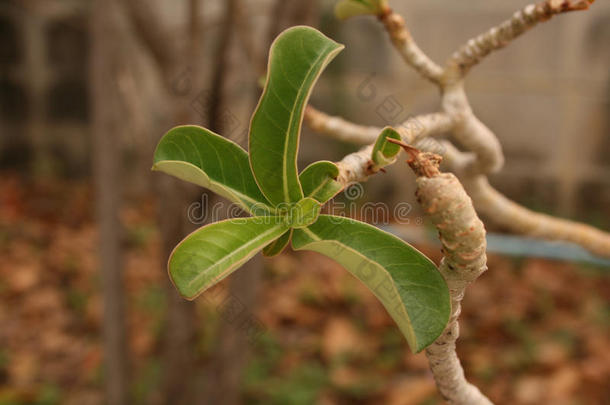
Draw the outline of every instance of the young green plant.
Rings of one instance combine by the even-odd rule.
[[[297,164],[299,141],[304,111],[314,84],[325,67],[344,47],[311,27],[293,27],[280,34],[271,47],[265,88],[251,121],[248,153],[236,144],[204,128],[196,126],[180,126],[169,131],[160,141],[155,152],[153,170],[158,170],[206,188],[234,202],[252,216],[247,218],[234,218],[204,226],[186,237],[172,252],[168,265],[170,278],[180,293],[187,299],[192,299],[233,272],[260,251],[269,256],[280,254],[291,241],[293,249],[316,251],[337,261],[372,290],[396,322],[413,351],[421,351],[440,335],[448,321],[450,312],[449,292],[445,281],[432,261],[405,242],[368,224],[344,217],[320,214],[320,207],[344,188],[337,180],[339,169],[334,163],[327,161],[314,162],[299,174]],[[393,130],[387,129],[382,132],[371,157],[371,166],[380,168],[392,161],[399,150],[398,146],[386,141],[387,137],[400,138]]]

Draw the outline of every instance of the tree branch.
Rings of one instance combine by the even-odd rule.
[[[116,84],[119,71],[124,62],[124,50],[120,45],[120,26],[117,22],[119,14],[116,1],[97,0],[93,2],[90,31],[92,48],[89,61],[91,90],[93,143],[94,159],[93,166],[96,197],[97,224],[99,228],[99,275],[101,283],[103,312],[103,335],[105,375],[105,402],[120,405],[129,404],[129,395],[128,332],[125,324],[124,253],[121,242],[122,228],[119,214],[122,206],[121,181],[122,168],[116,156],[121,153],[120,142],[124,132],[122,115],[119,107],[120,93]]]
[[[212,86],[208,103],[208,109],[207,114],[210,120],[209,125],[210,129],[218,133],[222,133],[223,119],[221,112],[225,106],[224,99],[224,87],[228,70],[231,40],[234,33],[236,18],[237,20],[239,5],[239,0],[225,0],[224,19],[214,55],[215,66],[212,76]]]
[[[485,229],[474,209],[471,200],[458,180],[453,174],[439,172],[438,167],[440,156],[428,153],[421,153],[416,149],[404,144],[402,145],[412,157],[408,162],[417,176],[417,197],[424,210],[438,230],[444,253],[439,269],[448,284],[451,300],[451,316],[446,329],[436,341],[425,350],[439,391],[450,404],[459,405],[492,405],[491,401],[466,379],[456,351],[456,341],[459,336],[458,318],[461,311],[461,303],[467,286],[479,277],[487,268]]]
[[[447,140],[440,143],[445,165],[453,172],[459,174],[478,211],[493,221],[513,232],[551,240],[565,241],[577,244],[602,257],[610,257],[610,234],[590,226],[533,212],[517,204],[496,191],[487,181],[485,176],[473,176],[468,173],[468,167],[478,160],[473,152],[461,152]],[[332,117],[311,107],[307,107],[316,118],[309,117],[307,120],[314,130],[331,137],[355,143],[363,143],[369,140],[375,141],[382,128],[360,126],[338,117]],[[373,145],[372,144],[346,156],[341,161],[336,162],[340,172],[337,180],[345,187],[352,183],[365,181],[372,175],[377,173],[370,159]],[[438,129],[447,129],[447,119],[440,113],[417,117],[421,121],[432,120],[440,125],[432,127],[423,135],[412,138],[404,129],[398,130],[404,141],[412,144],[435,134]],[[421,149],[436,153],[440,150],[430,148],[424,144],[420,144]],[[309,120],[317,120],[313,125]],[[354,130],[352,137],[349,133]]]
[[[455,122],[452,135],[460,144],[470,151],[474,152],[475,156],[466,163],[462,170],[470,175],[474,175],[494,173],[500,170],[504,163],[504,157],[501,144],[494,133],[484,124],[478,119],[472,110],[465,92],[463,82],[460,81],[454,84],[443,86],[442,103],[444,112],[452,117]]]
[[[308,126],[314,131],[338,140],[358,144],[367,144],[374,143],[381,132],[382,128],[374,126],[366,126],[355,124],[341,117],[335,116],[331,116],[309,105],[306,107],[304,119]],[[410,118],[402,123],[397,125],[398,132],[403,136],[403,140],[408,143],[412,143],[425,137],[439,135],[451,131],[454,123],[450,116],[444,113],[431,113]]]
[[[440,392],[452,405],[492,405],[491,401],[465,379],[464,373],[455,349],[460,330],[457,321],[466,287],[486,270],[486,251],[485,230],[473,207],[473,201],[479,210],[513,231],[534,236],[576,243],[599,255],[610,257],[610,235],[585,225],[550,217],[532,212],[507,199],[489,185],[486,175],[499,170],[504,162],[502,148],[495,134],[476,117],[469,104],[464,88],[463,78],[468,70],[493,50],[500,48],[532,26],[559,13],[587,8],[594,0],[548,0],[543,3],[528,6],[514,15],[512,19],[470,41],[453,55],[444,70],[428,58],[414,42],[401,16],[387,9],[379,16],[404,60],[423,76],[441,88],[443,112],[422,117],[431,129],[415,135],[408,126],[400,128],[401,138],[410,143],[438,133],[451,130],[453,137],[470,152],[462,153],[449,142],[444,143],[443,151],[451,168],[462,179],[472,198],[453,174],[441,174],[435,165],[440,159],[403,144],[411,155],[409,162],[417,175],[418,199],[438,230],[445,255],[439,269],[448,283],[452,304],[452,314],[448,325],[443,333],[426,351],[435,380]],[[359,143],[372,142],[379,132],[379,128],[359,126],[337,117],[330,117],[310,107],[306,112],[305,119],[313,129],[340,139]],[[339,169],[338,181],[345,187],[353,182],[364,181],[378,170],[371,160],[372,144],[336,162]]]
[[[373,148],[373,144],[366,146],[358,151],[347,155],[340,161],[336,162],[336,164],[339,169],[339,174],[336,180],[345,188],[352,184],[352,183],[366,181],[369,177],[377,172],[371,158]]]
[[[383,23],[389,35],[394,46],[400,54],[406,63],[413,67],[420,75],[434,83],[439,84],[445,71],[440,66],[433,61],[419,48],[406,26],[404,18],[389,8],[379,15],[379,20]]]
[[[201,22],[201,11],[202,7],[201,0],[189,0],[188,13],[187,12],[188,22],[188,29],[189,46],[185,56],[188,58],[192,58],[197,61],[200,59],[202,51],[202,32],[203,28]]]
[[[532,211],[512,201],[493,188],[489,183],[486,176],[462,176],[461,178],[464,186],[471,197],[477,212],[499,225],[514,233],[551,240],[571,242],[581,246],[593,253],[602,257],[610,258],[610,234],[588,225],[543,214]],[[444,162],[454,172],[461,170],[469,160],[473,158],[472,153],[465,153],[458,150],[448,142],[443,142]]]
[[[573,242],[602,257],[610,258],[610,234],[587,225],[534,212],[511,201],[492,187],[485,176],[478,176],[471,179],[466,179],[464,185],[474,202],[477,211],[497,224],[515,233],[551,240]]]
[[[255,42],[257,38],[254,32],[251,22],[251,12],[247,2],[241,2],[235,12],[235,28],[241,47],[244,51],[249,64],[252,68],[254,77],[257,78],[264,76],[266,71],[265,58],[260,55]]]
[[[448,61],[446,69],[459,78],[464,77],[470,69],[491,52],[502,48],[529,29],[540,23],[548,20],[558,14],[567,12],[587,9],[595,0],[549,0],[536,4],[531,4],[516,12],[511,18],[470,40],[456,51]]]
[[[132,24],[141,39],[149,50],[152,56],[162,71],[165,77],[171,77],[178,53],[169,33],[149,1],[143,0],[124,0],[123,3]]]
[[[314,131],[338,140],[358,144],[366,144],[373,143],[381,131],[381,128],[373,126],[365,126],[352,123],[340,117],[332,116],[318,110],[310,105],[305,108],[304,119],[308,126]]]
[[[377,127],[365,127],[354,124],[339,117],[331,117],[308,105],[305,115],[306,122],[315,130],[341,140],[356,143],[371,143],[358,151],[345,156],[342,160],[336,163],[339,169],[338,181],[345,187],[355,182],[365,181],[372,175],[378,172],[380,168],[371,162],[371,155],[374,144],[382,129]],[[454,123],[445,113],[434,113],[410,118],[396,128],[404,142],[413,143],[424,138],[449,131]]]

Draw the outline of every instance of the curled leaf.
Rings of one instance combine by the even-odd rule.
[[[377,139],[373,149],[371,158],[378,167],[386,166],[394,162],[396,156],[400,151],[400,146],[394,143],[388,142],[388,138],[397,140],[401,140],[399,133],[391,127],[385,127],[380,134]]]
[[[290,206],[287,215],[287,223],[293,228],[301,228],[306,227],[312,224],[317,220],[320,213],[321,207],[319,202],[312,198],[306,197],[297,203]]]
[[[311,197],[324,204],[338,193],[342,188],[341,184],[335,180],[339,174],[339,170],[335,164],[329,161],[318,161],[313,163],[303,170],[299,177],[305,197]]]

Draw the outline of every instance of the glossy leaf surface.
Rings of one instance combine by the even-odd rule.
[[[269,212],[271,205],[260,191],[251,172],[247,153],[238,145],[204,128],[196,126],[179,126],[169,131],[160,141],[155,151],[153,170],[162,171],[178,178],[204,187],[232,201],[237,203],[250,212],[259,215]]]
[[[284,31],[274,42],[270,51],[267,77],[264,90],[251,122],[249,142],[250,163],[256,180],[262,192],[274,206],[284,203],[296,203],[304,197],[298,178],[297,157],[304,108],[306,107],[312,88],[324,68],[343,47],[313,28],[298,26]]]
[[[242,265],[271,242],[279,237],[289,229],[284,218],[278,217],[267,216],[263,217],[237,218],[214,223],[203,227],[192,233],[176,246],[170,257],[168,265],[170,278],[182,296],[188,299],[193,299],[205,290],[220,281]]]
[[[296,203],[291,206],[286,220],[291,227],[296,228],[301,228],[306,227],[314,223],[318,218],[320,213],[321,207],[320,203],[311,197],[307,197]]]
[[[400,146],[394,143],[388,142],[387,139],[389,138],[397,140],[401,140],[399,133],[391,127],[385,127],[377,139],[373,149],[371,158],[376,165],[382,167],[388,165],[393,162],[400,151]]]
[[[329,161],[319,161],[310,165],[301,172],[299,179],[302,186],[303,192],[306,197],[312,197],[322,204],[325,203],[341,191],[342,187],[340,183],[335,180],[339,173],[337,166],[333,163]]]
[[[289,244],[292,233],[292,229],[291,229],[265,247],[263,250],[263,255],[267,257],[272,257],[280,254],[286,247]]]
[[[413,351],[418,352],[433,342],[442,332],[449,319],[450,309],[449,293],[446,283],[434,264],[417,250],[394,236],[367,224],[347,218],[325,215],[320,215],[319,220],[308,228],[295,230],[292,239],[293,248],[297,250],[312,250],[323,254],[337,261],[372,290],[396,322],[404,335]]]

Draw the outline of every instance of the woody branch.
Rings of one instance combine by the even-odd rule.
[[[448,132],[466,149],[466,153],[460,151],[450,143],[445,143],[444,153],[451,170],[461,179],[472,198],[476,209],[486,217],[513,232],[549,239],[573,242],[601,256],[610,257],[610,234],[586,225],[537,213],[520,206],[496,191],[486,179],[486,175],[501,169],[504,160],[500,143],[494,133],[476,117],[469,104],[461,76],[454,80],[437,82],[442,91],[442,112],[412,118],[399,127],[403,140],[408,143],[415,143],[420,140]],[[380,128],[357,125],[339,117],[331,117],[309,106],[305,115],[306,122],[316,131],[341,140],[361,144],[372,143],[380,132]],[[370,146],[347,156],[339,163],[341,172],[339,178],[343,181],[363,181],[376,172],[370,168]],[[593,1],[567,1],[549,0],[534,6],[537,11],[531,14],[531,5],[516,13],[513,19],[521,20],[525,14],[537,16],[533,21],[542,21],[562,12],[584,9]],[[510,36],[501,25],[488,32],[503,33],[505,40],[512,39],[524,31],[513,29]],[[429,70],[416,67],[415,58],[406,61],[420,72]],[[415,127],[420,129],[419,134],[405,129],[412,127],[414,122],[418,123]],[[402,24],[395,24],[398,33]],[[390,37],[401,36],[396,33],[390,33]],[[386,15],[395,15],[390,11],[386,11]],[[422,150],[428,145],[421,145]]]
[[[500,49],[507,45],[513,40],[537,24],[548,20],[554,16],[562,13],[587,9],[595,0],[549,0],[536,4],[531,4],[516,12],[511,18],[470,40],[453,54],[447,63],[446,71],[456,70],[455,74],[459,77],[466,75],[470,68],[477,64],[486,56],[493,51]]]
[[[442,243],[444,256],[439,267],[448,285],[451,299],[451,315],[447,326],[439,338],[425,350],[432,372],[440,392],[451,405],[489,405],[493,403],[473,385],[466,380],[462,366],[456,352],[456,342],[459,336],[459,327],[458,318],[461,311],[461,303],[468,285],[474,281],[487,270],[485,228],[475,212],[471,200],[457,178],[452,173],[442,173],[437,169],[441,158],[437,155],[420,151],[402,143],[411,158],[407,161],[417,176],[417,198],[423,209],[437,229]]]

